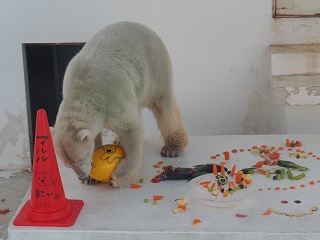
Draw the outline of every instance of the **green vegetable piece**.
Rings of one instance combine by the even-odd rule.
[[[286,168],[293,169],[300,171],[307,171],[310,170],[306,167],[301,166],[289,161],[282,160],[278,160],[278,165]]]

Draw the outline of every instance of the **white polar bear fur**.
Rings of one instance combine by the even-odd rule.
[[[107,26],[94,35],[85,45],[81,51],[71,60],[66,70],[63,85],[63,99],[58,112],[54,129],[53,140],[57,154],[66,166],[73,168],[79,179],[84,180],[89,175],[83,166],[86,163],[90,162],[94,148],[102,144],[101,131],[106,127],[117,134],[115,142],[120,142],[125,151],[125,158],[121,160],[112,175],[111,185],[118,187],[127,186],[138,177],[143,161],[143,130],[140,112],[141,107],[148,107],[154,114],[164,141],[164,146],[161,151],[162,156],[173,157],[181,155],[188,142],[188,138],[181,119],[180,111],[175,99],[172,87],[172,75],[171,62],[164,44],[154,32],[141,24],[128,22],[121,22]]]

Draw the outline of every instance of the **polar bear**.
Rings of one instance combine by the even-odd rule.
[[[188,142],[188,138],[174,94],[172,86],[172,71],[171,62],[165,46],[159,37],[151,30],[145,26],[138,23],[126,22],[120,22],[109,25],[98,32],[85,44],[83,48],[69,63],[66,70],[63,83],[63,98],[57,115],[53,133],[53,140],[57,156],[63,161],[64,165],[73,169],[80,180],[85,180],[90,172],[84,168],[85,163],[90,162],[94,148],[102,145],[101,131],[106,128],[116,133],[114,143],[120,143],[124,149],[125,155],[112,174],[110,185],[117,187],[125,187],[137,178],[143,163],[143,130],[140,109],[146,107],[152,111],[157,123],[164,141],[164,145],[161,150],[161,155],[165,157],[175,157],[181,155]]]

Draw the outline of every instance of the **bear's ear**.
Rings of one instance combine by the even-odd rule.
[[[92,135],[90,131],[86,129],[81,129],[83,130],[79,130],[77,133],[77,139],[82,142],[84,142],[86,140],[90,140]]]

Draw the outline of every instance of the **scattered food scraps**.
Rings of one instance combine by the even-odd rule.
[[[154,201],[157,201],[163,199],[164,196],[154,195],[153,198]]]
[[[0,214],[4,214],[3,215],[8,213],[9,211],[10,213],[10,209],[7,208],[7,209],[0,210]]]
[[[142,188],[142,186],[137,184],[131,184],[131,186],[130,187],[135,189]]]
[[[268,208],[266,212],[263,213],[263,215],[270,215],[270,213],[273,213],[279,215],[284,215],[290,217],[294,217],[292,216],[298,217],[302,217],[307,215],[311,215],[314,212],[318,210],[318,207],[317,206],[313,206],[310,210],[310,211],[303,212],[299,213],[293,213],[283,212],[277,211],[271,208]]]
[[[194,220],[193,218],[192,225],[196,225],[197,224],[202,223],[202,222],[199,218],[195,218]]]
[[[237,212],[236,217],[243,218],[247,217],[247,215],[246,214],[242,214],[238,213]]]
[[[176,200],[178,205],[178,207],[173,210],[173,213],[176,214],[183,212],[187,210],[186,204],[188,203],[188,198],[180,198]]]

